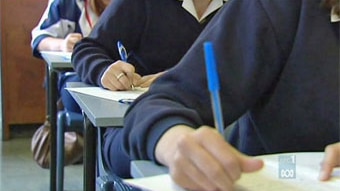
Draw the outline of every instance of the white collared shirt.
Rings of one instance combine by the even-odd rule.
[[[202,21],[213,12],[222,7],[223,3],[229,0],[212,0],[207,9],[201,17],[202,18],[198,18],[198,16],[194,5],[193,0],[183,0],[182,7],[187,11],[200,22]]]
[[[331,11],[331,22],[339,22],[340,20],[340,16],[336,14],[335,13],[335,7],[333,7]]]

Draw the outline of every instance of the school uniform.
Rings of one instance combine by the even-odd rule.
[[[39,44],[43,39],[47,37],[60,38],[64,39],[68,34],[73,33],[79,33],[84,36],[88,36],[93,26],[97,21],[98,17],[94,11],[90,7],[88,1],[84,0],[50,0],[40,20],[38,25],[32,30],[31,35],[32,35],[31,44],[33,55],[38,58],[42,58],[38,49]],[[58,86],[59,92],[63,102],[64,106],[69,110],[75,112],[81,112],[79,107],[73,99],[71,95],[64,89],[67,82],[79,82],[80,80],[78,76],[73,73],[68,73],[67,75],[63,74],[59,75]]]
[[[239,150],[245,153],[255,155],[284,152],[309,151],[322,151],[326,145],[339,141],[339,21],[331,19],[331,11],[320,6],[320,0],[253,0],[249,1],[235,0],[230,0],[211,21],[187,53],[176,66],[161,77],[150,87],[149,91],[134,102],[126,115],[122,139],[124,151],[128,153],[132,159],[143,159],[157,161],[155,157],[155,148],[158,141],[165,132],[173,126],[181,124],[197,128],[203,125],[214,126],[210,95],[207,86],[205,63],[203,48],[204,42],[211,41],[214,46],[221,87],[220,93],[224,120],[226,125],[238,120],[235,132],[241,144],[235,144]]]
[[[128,53],[127,62],[131,64],[135,67],[137,73],[141,75],[146,75],[158,73],[173,67],[185,53],[214,14],[223,4],[226,1],[220,0],[215,0],[208,14],[202,20],[197,20],[192,11],[189,11],[190,4],[188,0],[181,1],[177,0],[116,0],[111,3],[107,9],[102,15],[102,18],[94,28],[90,36],[81,40],[76,46],[72,58],[72,62],[76,71],[84,82],[102,87],[101,80],[102,75],[109,65],[121,59],[117,47],[117,42],[120,41],[124,46]],[[181,6],[185,2],[186,8]]]
[[[197,37],[214,15],[218,11],[225,1],[221,0],[213,0],[208,10],[202,19],[197,19],[196,13],[192,11],[193,7],[192,1],[188,0],[181,1],[175,0],[115,0],[107,8],[89,36],[76,45],[73,53],[72,60],[75,69],[83,81],[87,83],[102,87],[101,78],[106,68],[116,61],[121,59],[118,52],[117,43],[119,41],[124,45],[128,53],[127,62],[134,66],[137,74],[144,75],[153,74],[167,70],[176,65],[181,58],[190,47]],[[105,133],[104,150],[104,157],[111,171],[122,177],[130,177],[130,160],[129,153],[122,149],[122,145],[126,144],[127,139],[122,139],[121,128],[108,128]]]
[[[84,36],[88,36],[93,26],[97,21],[98,17],[89,6],[86,0],[50,0],[47,7],[44,12],[37,26],[31,31],[32,37],[31,44],[33,51],[34,56],[41,57],[39,52],[37,48],[41,40],[47,37],[61,38],[65,38],[68,34],[73,33],[79,33]],[[87,8],[85,10],[85,4]]]

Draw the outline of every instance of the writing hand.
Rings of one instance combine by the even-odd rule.
[[[263,162],[260,160],[246,156],[239,152],[226,142],[220,134],[213,128],[204,127],[194,130],[189,127],[181,125],[178,125],[167,131],[161,138],[156,147],[156,158],[163,164],[169,167],[170,175],[177,184],[189,190],[216,190],[223,191],[232,190],[236,180],[238,180],[243,172],[252,172],[258,170],[263,167]]]
[[[133,83],[139,81],[141,77],[140,76],[139,74],[135,73],[135,69],[132,65],[127,63],[120,60],[119,60],[109,66],[104,73],[101,78],[101,82],[103,87],[113,91],[120,90],[130,90],[135,84]]]
[[[321,163],[321,168],[319,176],[319,179],[323,181],[331,179],[330,178],[334,167],[339,166],[340,166],[340,142],[338,143],[332,144],[327,146],[325,150],[325,155],[323,160]]]
[[[72,52],[75,44],[82,39],[82,35],[79,33],[71,33],[66,36],[66,37],[62,42],[61,47],[61,51],[66,52]]]

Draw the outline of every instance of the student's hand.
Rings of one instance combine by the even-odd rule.
[[[62,41],[61,48],[60,48],[62,52],[72,52],[75,44],[82,39],[82,35],[79,33],[71,33],[67,35],[66,38]]]
[[[332,144],[327,146],[325,150],[325,155],[323,160],[321,164],[321,169],[319,177],[319,179],[323,181],[328,180],[330,179],[332,172],[333,168],[337,166],[340,166],[340,142],[338,143]]]
[[[161,72],[154,74],[150,75],[146,75],[141,77],[141,78],[135,85],[139,87],[149,87],[153,82],[155,80],[160,76],[166,72]]]
[[[226,142],[220,134],[215,129],[207,127],[202,127],[196,130],[184,125],[177,125],[168,130],[160,139],[156,147],[156,157],[159,162],[169,167],[170,174],[172,178],[176,183],[184,188],[191,190],[205,190],[228,191],[233,190],[233,186],[236,180],[238,180],[243,172],[252,172],[261,169],[264,163],[260,160],[243,155]]]
[[[130,64],[119,60],[109,66],[106,70],[101,78],[101,82],[103,87],[113,91],[120,90],[130,90],[135,85],[134,81],[135,82],[139,81],[141,78],[139,74],[135,73],[135,67]]]

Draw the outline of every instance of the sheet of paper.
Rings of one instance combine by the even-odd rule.
[[[240,180],[238,180],[234,188],[235,191],[285,191],[289,190],[296,191],[309,191],[313,190],[324,191],[336,191],[340,190],[340,167],[334,170],[332,179],[329,181],[322,182],[318,180],[319,167],[323,157],[323,153],[315,153],[291,153],[257,156],[262,159],[263,159],[265,164],[264,168],[257,172],[251,173],[246,173],[241,176]],[[183,191],[184,189],[175,184],[170,177],[168,173],[161,175],[136,179],[129,179],[125,180],[127,183],[135,185],[146,190],[155,191]],[[288,156],[293,156],[296,161],[296,174],[295,178],[287,179],[283,179],[279,177],[279,156],[283,155]]]
[[[125,182],[134,185],[146,191],[185,191],[185,190],[174,183],[171,178],[168,174],[163,174],[165,175],[160,175],[156,176],[141,178],[131,179],[127,179],[123,181]]]
[[[288,153],[268,155],[259,156],[258,158],[264,159],[265,164],[264,168],[257,172],[247,174],[243,174],[241,178],[237,183],[235,187],[236,191],[270,190],[281,191],[291,190],[298,191],[311,191],[309,190],[327,191],[340,190],[340,168],[336,168],[333,173],[333,178],[329,181],[322,182],[318,180],[318,178],[320,167],[320,163],[322,160],[324,154],[320,152],[313,153]],[[285,156],[292,157],[295,161],[296,167],[295,174],[295,178],[284,178],[280,177],[282,172],[282,162],[279,162],[279,156]]]
[[[106,99],[117,101],[124,99],[135,99],[145,92],[149,88],[140,88],[136,87],[134,90],[124,91],[112,91],[104,89],[100,87],[80,87],[76,88],[65,88],[69,91],[77,92],[80,93]]]
[[[71,61],[72,52],[68,52],[54,51],[41,51],[41,54],[47,54],[60,56],[64,58],[65,60],[70,61]]]

